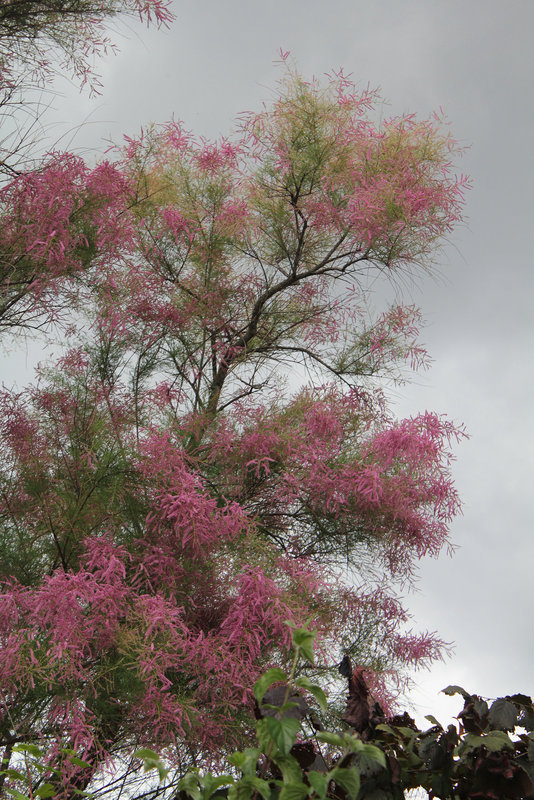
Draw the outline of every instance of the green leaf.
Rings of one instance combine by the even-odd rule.
[[[327,699],[323,689],[319,686],[311,682],[306,676],[302,676],[295,681],[295,683],[298,687],[303,688],[310,692],[323,710],[326,710],[327,704]]]
[[[273,683],[281,681],[287,681],[287,676],[285,672],[279,668],[275,667],[267,670],[255,683],[253,689],[256,700],[260,704],[267,690]]]
[[[302,800],[309,795],[309,787],[301,781],[300,782],[284,783],[280,792],[279,800]]]
[[[271,735],[266,725],[266,717],[257,721],[256,728],[256,739],[260,749],[258,752],[266,752],[270,749],[272,749],[272,744],[273,744]]]
[[[469,751],[484,746],[489,752],[495,752],[504,749],[515,750],[514,746],[508,735],[504,731],[495,730],[483,735],[467,734],[462,742],[465,747],[460,748]]]
[[[214,777],[210,772],[204,775],[202,780],[203,784],[203,793],[202,791],[203,800],[208,800],[217,790],[223,786],[229,786],[233,784],[234,780],[233,776],[227,774]]]
[[[22,753],[28,753],[36,758],[42,758],[43,754],[39,747],[33,744],[29,743],[21,743],[13,745],[13,752]]]
[[[271,788],[269,782],[262,779],[256,776],[252,776],[245,779],[246,783],[250,785],[254,791],[259,792],[264,799],[265,800],[269,800],[271,795]]]
[[[360,756],[365,758],[368,761],[372,761],[378,763],[381,767],[386,768],[386,758],[384,752],[378,747],[374,745],[370,744],[364,744],[361,750]]]
[[[481,719],[487,715],[489,710],[487,703],[483,700],[479,698],[474,698],[474,711],[479,717]]]
[[[375,775],[387,766],[385,756],[381,749],[373,745],[361,743],[359,748],[353,748],[356,758],[356,764],[359,774],[367,777]]]
[[[133,758],[138,758],[142,760],[158,760],[160,756],[156,752],[147,748],[141,748],[133,753]]]
[[[296,736],[300,728],[299,720],[289,717],[278,719],[273,717],[269,717],[264,720],[266,729],[270,737],[282,754],[287,755],[295,742]]]
[[[442,773],[435,773],[431,775],[431,788],[437,798],[446,797],[451,797],[453,789],[450,777],[446,774]]]
[[[4,791],[6,792],[18,800],[32,800],[29,796],[22,793],[15,789],[10,788],[5,786]]]
[[[192,771],[185,774],[180,780],[177,787],[178,791],[186,794],[194,800],[200,800],[199,777],[198,773]]]
[[[350,733],[344,733],[342,739],[343,737],[343,744],[344,748],[350,752],[354,753],[358,753],[362,751],[364,746],[363,742],[357,737]]]
[[[441,729],[442,727],[438,720],[432,715],[428,715],[424,717],[426,718],[425,719],[432,723],[432,724],[440,727]]]
[[[493,727],[504,730],[513,731],[518,719],[518,709],[513,703],[503,698],[497,698],[492,704],[489,710],[489,722]]]
[[[327,731],[320,731],[316,733],[316,738],[321,741],[333,746],[344,747],[345,743],[344,739],[340,735],[331,733]]]
[[[314,654],[313,645],[315,637],[315,634],[309,631],[305,628],[294,628],[292,636],[294,645],[310,663],[314,664]]]
[[[237,782],[229,787],[227,796],[228,800],[245,800],[252,795],[253,790],[249,788],[248,793],[244,791],[242,786],[240,782]]]
[[[85,768],[90,768],[92,765],[76,756],[72,756],[68,759],[72,764]]]
[[[325,798],[327,793],[329,781],[324,774],[316,771],[309,772],[307,777],[310,785],[318,796],[320,798]]]
[[[157,769],[160,782],[164,780],[167,776],[169,771],[165,766],[159,755],[155,752],[147,748],[139,748],[134,754],[134,758],[140,758],[143,762],[143,768],[145,772],[153,769]]]
[[[284,783],[289,783],[300,782],[302,777],[302,769],[297,760],[291,755],[286,755],[279,753],[274,756],[271,759],[281,771]]]
[[[383,731],[391,735],[396,739],[398,738],[397,733],[397,731],[390,726],[384,723],[381,723],[376,725],[375,730]]]
[[[450,685],[440,691],[445,694],[451,696],[458,694],[462,695],[464,699],[469,699],[472,697],[462,687],[455,685]]]
[[[43,798],[47,798],[55,796],[57,793],[56,788],[52,784],[48,783],[44,783],[39,787],[35,793],[38,797]]]
[[[331,777],[337,785],[344,789],[348,796],[352,800],[356,800],[360,787],[360,778],[359,771],[354,767],[350,768],[336,768],[329,773]]]
[[[256,793],[258,793],[266,800],[270,800],[271,794],[271,788],[269,783],[256,776],[247,776],[231,785],[228,790],[228,800],[246,800]]]
[[[482,737],[484,746],[491,752],[504,749],[515,750],[514,745],[508,735],[503,731],[495,730],[483,735]]]
[[[13,768],[8,768],[10,769],[2,770],[0,774],[4,775],[9,778],[15,780],[24,780],[28,777],[26,775]]]
[[[248,748],[243,751],[235,751],[229,758],[230,763],[240,769],[243,775],[250,776],[255,775],[256,771],[257,762],[261,752],[259,748]]]

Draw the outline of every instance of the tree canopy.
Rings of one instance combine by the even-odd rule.
[[[41,747],[51,765],[61,764],[54,790],[69,798],[88,788],[103,795],[137,776],[139,747],[162,750],[177,773],[223,761],[254,732],[252,687],[266,667],[287,668],[292,660],[290,623],[315,629],[320,657],[301,674],[328,686],[343,655],[362,666],[382,708],[392,710],[408,669],[440,657],[444,645],[436,635],[408,630],[406,613],[391,590],[392,581],[411,580],[419,557],[439,554],[460,504],[450,475],[451,446],[464,432],[443,417],[427,412],[399,422],[389,413],[381,382],[423,365],[427,354],[418,342],[419,311],[399,304],[373,316],[367,290],[369,275],[394,276],[428,266],[438,244],[460,218],[466,180],[450,166],[458,148],[438,118],[424,121],[409,116],[374,122],[375,95],[359,91],[341,74],[311,84],[289,69],[271,106],[242,118],[233,137],[214,142],[197,139],[177,123],[151,127],[92,168],[70,153],[51,153],[39,169],[19,173],[0,190],[0,324],[11,337],[26,329],[43,328],[64,342],[60,359],[39,369],[36,382],[21,393],[4,390],[0,399],[0,435],[4,454],[0,477],[0,703],[0,744],[9,756],[20,741]],[[83,760],[61,759],[71,749]]]

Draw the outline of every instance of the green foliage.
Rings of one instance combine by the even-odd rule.
[[[289,674],[278,668],[267,670],[254,686],[257,707],[256,746],[234,752],[228,759],[229,771],[216,774],[196,768],[171,781],[163,758],[151,749],[141,748],[133,756],[142,761],[145,772],[156,771],[159,784],[152,790],[132,797],[168,797],[177,800],[308,800],[405,800],[405,791],[424,788],[431,800],[534,800],[534,707],[530,697],[520,694],[499,698],[491,704],[457,686],[449,686],[443,691],[447,694],[461,694],[465,706],[458,716],[459,726],[451,725],[445,730],[433,715],[426,717],[433,726],[422,731],[407,714],[388,719],[386,723],[372,723],[360,731],[355,720],[364,719],[364,715],[355,713],[355,704],[369,702],[362,688],[360,671],[355,671],[349,679],[348,718],[352,721],[350,726],[339,719],[339,730],[316,730],[311,722],[313,711],[306,698],[322,706],[326,700],[322,691],[304,676],[296,676],[299,668],[309,660],[314,634],[305,628],[293,628],[295,657]],[[0,774],[7,795],[23,800],[56,796],[54,778],[59,776],[59,769],[43,762],[43,752],[34,744],[17,744],[11,750],[21,756],[16,768],[6,767]],[[61,759],[88,767],[71,749],[60,752]],[[75,794],[88,795],[74,789]]]
[[[389,719],[386,723],[371,724],[364,730],[348,730],[340,720],[340,731],[316,731],[309,727],[310,706],[291,702],[302,688],[322,705],[323,695],[304,677],[294,677],[299,659],[308,660],[313,634],[305,629],[295,629],[292,635],[297,654],[290,676],[277,669],[270,669],[257,681],[254,690],[258,704],[257,747],[234,753],[229,759],[236,773],[220,775],[189,773],[179,783],[179,800],[208,800],[214,795],[232,800],[247,800],[260,797],[271,800],[405,800],[405,791],[424,788],[431,800],[532,800],[534,781],[534,708],[530,697],[518,694],[495,700],[490,706],[481,698],[457,686],[448,686],[443,693],[462,695],[465,707],[458,716],[459,726],[451,725],[445,730],[433,715],[427,717],[433,727],[422,731],[407,714]],[[359,684],[352,676],[349,681],[350,720],[363,719],[364,715],[355,713],[355,704],[367,702],[367,696],[361,692],[361,676],[358,672]],[[523,731],[513,738],[516,727]],[[283,684],[276,689],[272,684]]]
[[[147,748],[141,748],[134,753],[134,758],[142,759],[144,771],[148,771],[152,769],[157,769],[160,781],[163,781],[167,777],[169,770],[167,769],[157,753]]]
[[[286,676],[285,672],[279,668],[269,668],[258,680],[254,686],[254,694],[259,704],[261,702],[268,688],[276,681],[283,681]]]
[[[65,766],[73,765],[90,769],[91,765],[77,756],[72,748],[62,748],[58,751],[54,764],[50,763],[41,749],[33,743],[17,743],[6,748],[1,763],[4,768],[0,770],[0,797],[10,797],[16,800],[34,800],[38,798],[59,798],[58,787],[62,781],[62,772]],[[91,798],[92,794],[72,787],[72,796]],[[16,764],[16,768],[8,766],[12,762]]]
[[[377,768],[386,768],[385,756],[378,747],[362,742],[356,734],[346,731],[340,734],[315,731],[310,723],[310,715],[313,710],[297,691],[301,688],[322,707],[326,707],[326,698],[322,689],[303,676],[294,677],[301,662],[313,662],[313,646],[314,634],[306,628],[291,627],[295,657],[289,674],[278,668],[268,669],[253,687],[258,706],[258,718],[256,732],[258,747],[235,752],[229,760],[236,773],[216,776],[196,770],[188,773],[178,784],[178,800],[209,800],[214,794],[232,800],[247,800],[261,797],[265,800],[295,800],[336,798],[336,800],[358,800],[361,784],[360,770],[354,759],[357,754],[364,765],[375,764]]]
[[[388,770],[367,780],[360,798],[377,798],[376,792],[382,792],[381,798],[401,799],[407,789],[424,788],[429,796],[449,800],[477,798],[481,800],[529,800],[534,797],[534,709],[531,698],[520,694],[496,699],[489,708],[486,701],[458,686],[449,686],[443,690],[446,695],[460,694],[464,700],[464,707],[458,716],[459,726],[451,725],[445,730],[431,714],[426,718],[434,725],[426,731],[419,730],[407,714],[377,726],[372,738],[373,743],[380,746],[387,758]]]

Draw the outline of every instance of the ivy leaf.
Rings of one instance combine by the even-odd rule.
[[[274,683],[280,681],[287,681],[287,676],[284,671],[279,668],[274,667],[267,670],[255,683],[253,689],[254,695],[258,703],[261,703],[269,687]]]
[[[289,717],[281,719],[277,719],[273,717],[268,717],[264,719],[265,725],[270,737],[282,754],[287,755],[291,749],[295,741],[297,733],[300,728],[299,720]]]
[[[343,789],[351,800],[356,800],[360,787],[360,778],[359,771],[354,767],[350,768],[338,768],[333,770],[330,774],[335,783]]]
[[[299,687],[305,689],[311,693],[318,703],[322,710],[326,710],[327,704],[327,699],[323,689],[319,686],[311,682],[306,676],[302,676],[295,681],[295,684]]]

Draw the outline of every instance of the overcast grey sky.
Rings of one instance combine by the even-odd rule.
[[[451,682],[491,697],[514,692],[534,693],[534,644],[533,431],[533,277],[533,148],[534,2],[528,0],[277,0],[175,0],[176,21],[169,31],[146,30],[134,23],[116,26],[121,53],[100,63],[104,88],[101,97],[91,99],[66,87],[64,99],[57,98],[48,117],[52,137],[74,129],[73,145],[90,157],[104,150],[103,138],[119,141],[123,133],[136,133],[142,125],[174,116],[199,135],[214,137],[230,132],[236,115],[268,101],[280,71],[273,65],[280,48],[288,49],[304,76],[319,75],[341,67],[361,86],[379,87],[391,113],[414,112],[424,117],[442,105],[460,142],[471,147],[459,166],[474,182],[466,206],[467,223],[453,233],[439,260],[439,280],[422,277],[410,292],[429,323],[422,336],[435,360],[434,368],[394,394],[399,416],[431,409],[465,422],[472,439],[458,448],[454,473],[464,502],[464,516],[453,525],[452,540],[459,546],[455,556],[422,563],[419,593],[406,598],[418,628],[426,627],[455,642],[455,655],[444,665],[416,676],[420,689],[412,696],[421,714],[458,712],[458,700],[438,699],[438,691]]]

